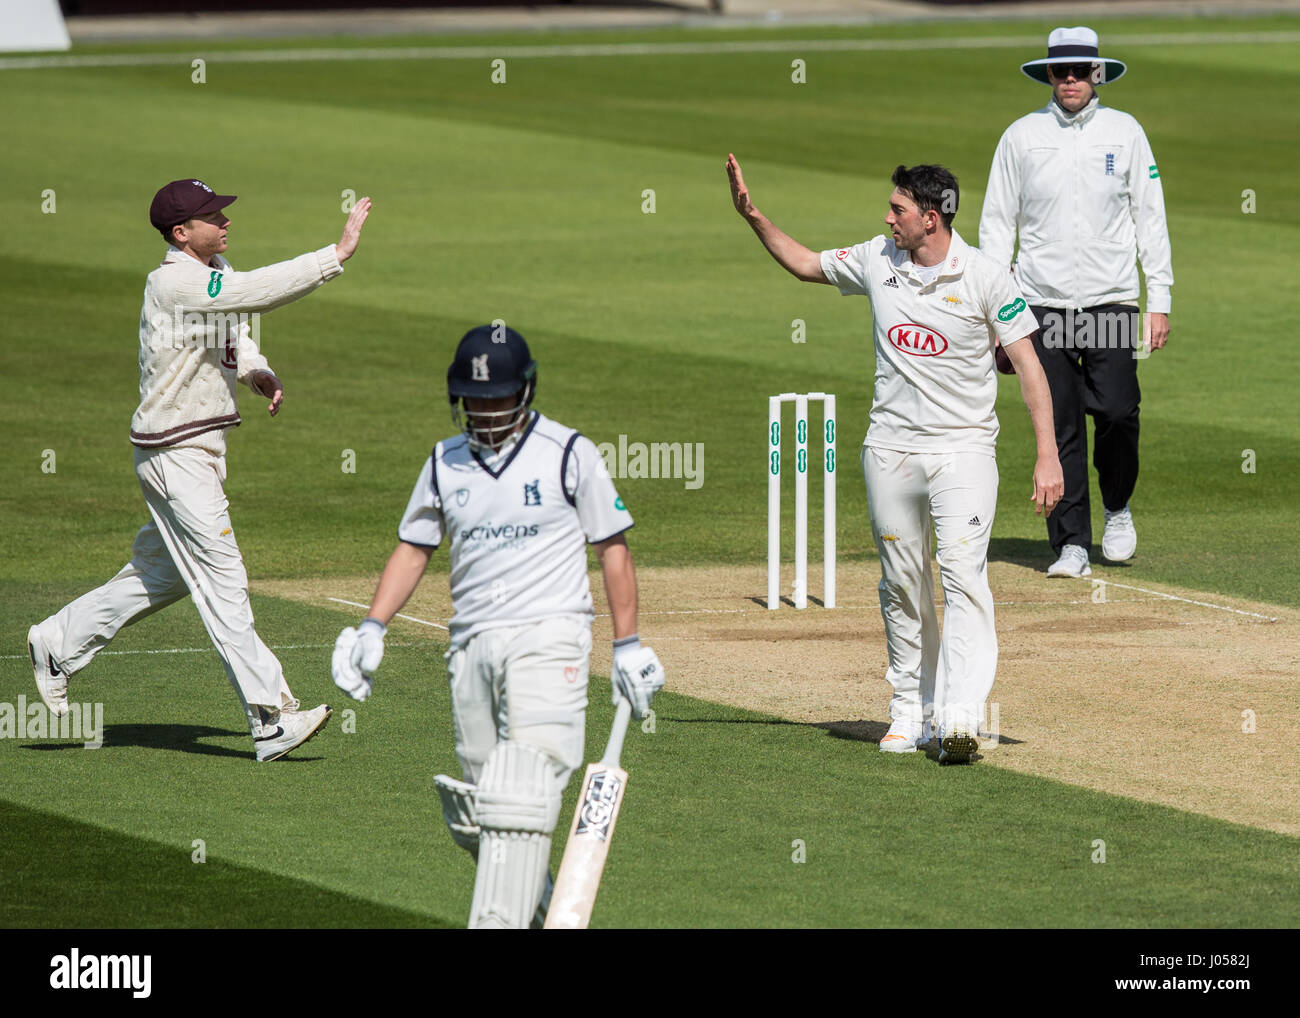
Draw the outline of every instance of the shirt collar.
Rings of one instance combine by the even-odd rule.
[[[1059,104],[1054,97],[1049,101],[1048,107],[1052,112],[1061,126],[1067,127],[1086,124],[1092,118],[1099,106],[1099,96],[1094,90],[1094,95],[1087,105],[1074,114],[1067,113]]]
[[[182,262],[191,262],[204,264],[173,245],[169,245],[163,259],[162,264]],[[220,254],[213,256],[218,265],[204,265],[205,268],[220,268],[224,270],[228,264]]]
[[[955,229],[951,233],[950,247],[937,277],[958,276],[963,272],[969,257],[970,247],[961,237]],[[892,248],[890,258],[896,270],[910,276],[915,276],[918,268],[911,260],[910,252],[898,249],[891,238],[888,242]]]

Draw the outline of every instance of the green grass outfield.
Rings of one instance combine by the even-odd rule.
[[[953,168],[964,187],[956,228],[973,243],[989,160],[1002,129],[1048,98],[1017,67],[1042,51],[1046,21],[989,25],[311,41],[305,47],[488,46],[759,40],[1014,38],[1023,45],[854,52],[824,49],[506,58],[507,82],[493,85],[489,58],[242,63],[221,51],[290,48],[288,43],[114,47],[113,53],[176,55],[164,65],[0,70],[7,110],[0,266],[5,301],[0,442],[0,702],[36,694],[22,652],[26,627],[119,569],[144,515],[126,434],[137,397],[137,323],[144,276],[163,250],[147,223],[148,201],[161,182],[193,173],[236,194],[228,256],[242,269],[337,240],[344,188],[376,200],[360,252],[341,279],[262,322],[263,349],[288,386],[284,413],[274,422],[245,394],[245,424],[230,436],[228,495],[250,575],[256,580],[377,573],[423,457],[450,430],[443,377],[455,341],[467,327],[499,316],[524,332],[541,364],[539,408],[599,441],[704,443],[704,482],[623,479],[618,486],[638,522],[630,541],[642,565],[758,563],[764,554],[764,397],[780,391],[828,389],[840,395],[842,556],[873,557],[854,449],[865,428],[872,371],[868,304],[784,276],[731,209],[722,161],[734,150],[761,209],[811,248],[839,246],[878,234],[894,165],[936,160]],[[633,779],[596,925],[929,925],[912,904],[941,891],[978,925],[1296,925],[1296,840],[982,766],[942,771],[924,758],[882,760],[871,744],[665,693],[654,735],[633,733],[625,758]],[[73,699],[104,701],[107,745],[94,753],[43,742],[0,741],[0,925],[461,925],[468,907],[471,866],[443,831],[430,777],[455,766],[439,645],[410,636],[393,641],[376,697],[282,766],[253,767],[239,712],[213,653],[142,654],[208,645],[191,606],[180,604],[131,628],[74,683]],[[1131,567],[1096,574],[1298,605],[1296,347],[1290,330],[1300,217],[1293,139],[1300,133],[1300,48],[1293,43],[1175,44],[1167,35],[1300,32],[1300,19],[1098,21],[1106,50],[1131,66],[1102,96],[1144,123],[1164,179],[1176,273],[1170,347],[1142,364],[1144,461],[1135,506],[1142,551]],[[1047,565],[1042,524],[1025,507],[1034,445],[1015,381],[1002,381],[1001,490],[993,553]],[[304,700],[337,699],[328,676],[328,646],[353,611],[332,613],[258,596],[259,628]],[[604,679],[596,677],[589,731],[594,752],[609,721]],[[283,888],[290,879],[303,893],[252,909],[247,888]],[[845,704],[845,718],[884,715],[885,684],[870,703]],[[446,583],[446,553],[436,554],[427,583]],[[207,83],[191,83],[192,58],[207,59]],[[57,846],[70,851],[57,872],[41,862]],[[807,84],[791,83],[793,59],[807,60]],[[1109,845],[1105,866],[1089,861],[1096,838]],[[57,213],[41,214],[43,190],[56,191]],[[193,839],[205,841],[208,862],[190,862]],[[794,318],[806,321],[807,342],[790,342]]]

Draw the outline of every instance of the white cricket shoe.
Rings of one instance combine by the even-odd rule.
[[[978,739],[970,730],[962,727],[956,727],[942,738],[938,763],[943,764],[968,764],[978,747]]]
[[[324,727],[332,713],[332,709],[327,705],[321,705],[312,710],[300,712],[279,711],[269,714],[263,714],[259,732],[253,736],[258,762],[268,762],[278,759],[307,742]]]
[[[894,720],[891,724],[890,728],[879,744],[879,751],[889,753],[909,753],[916,752],[921,735],[921,726],[915,722],[899,720]]]
[[[28,635],[28,648],[37,686],[42,700],[52,714],[60,717],[68,714],[67,691],[67,676],[55,664],[40,635],[38,626],[31,626]]]
[[[1077,578],[1091,575],[1088,551],[1081,546],[1072,544],[1065,544],[1061,550],[1060,557],[1048,569],[1046,574],[1050,577],[1070,577]]]
[[[1127,561],[1133,557],[1137,544],[1137,536],[1128,504],[1117,512],[1105,511],[1105,526],[1102,543],[1103,556],[1108,560],[1117,562]]]

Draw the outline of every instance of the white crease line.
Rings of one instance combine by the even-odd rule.
[[[764,609],[742,609],[700,609],[688,610],[638,611],[638,616],[679,615],[706,614],[727,614],[756,612]],[[607,613],[597,613],[595,618],[607,618],[612,617]]]
[[[449,631],[448,627],[435,623],[413,617],[405,614],[397,613],[395,617],[411,621],[438,629],[444,631]],[[334,597],[326,598],[331,601],[363,609],[368,609],[369,605],[357,603]]]
[[[210,646],[201,648],[167,648],[117,651],[107,650],[101,651],[95,656],[162,655],[166,654],[215,653],[214,648]],[[278,645],[268,647],[274,651],[297,649],[321,649],[335,646],[332,644],[311,644],[307,645]],[[0,655],[0,660],[13,660],[18,659],[29,660],[29,655],[25,654]]]
[[[737,609],[704,609],[653,611],[638,611],[639,616],[717,614],[767,614],[773,611],[764,607]],[[1024,601],[994,602],[995,607],[1016,606],[1041,606],[1082,605],[1094,603],[1089,600],[1072,600],[1070,601]],[[879,610],[879,603],[856,605],[839,603],[835,610]],[[1150,600],[1146,598],[1130,598],[1121,600],[1112,600],[1106,603],[1117,603],[1130,604]],[[597,613],[594,618],[611,618],[609,613]],[[780,611],[795,610],[783,602]],[[824,610],[810,602],[810,607],[818,611]]]
[[[1090,599],[1082,600],[1054,601],[1022,601],[994,602],[995,607],[1010,606],[1057,606],[1066,605],[1070,606],[1096,604],[1130,604],[1147,602],[1153,600],[1152,598],[1125,598],[1123,599],[1109,599],[1104,602],[1094,602]]]
[[[204,50],[200,44],[185,53],[109,54],[77,56],[0,57],[0,70],[184,65],[187,69],[196,53],[205,53],[208,63],[265,63],[422,60],[482,60],[498,58],[613,57],[681,55],[723,55],[731,53],[912,51],[1009,48],[1041,45],[1041,36],[991,36],[918,39],[853,39],[763,40],[666,43],[619,43],[595,45],[432,47],[278,49],[274,50]],[[1246,32],[1238,33],[1173,33],[1108,37],[1109,46],[1152,46],[1290,43],[1300,42],[1300,32]]]
[[[1107,585],[1154,595],[1161,598],[1257,618],[1271,622],[1281,621],[1278,617],[1272,617],[1248,611],[1237,609],[1222,605],[1190,599],[1158,591],[1120,583],[1108,580],[1094,580]],[[1088,579],[1083,576],[1078,579]]]
[[[1111,581],[1101,581],[1108,585],[1149,594],[1161,599],[1171,600],[1248,616],[1276,623],[1278,618],[1206,602],[1198,601],[1162,592]],[[748,609],[709,609],[639,612],[640,616],[661,615],[732,614],[769,614],[770,610],[765,608]],[[101,651],[100,654],[113,656],[200,653],[210,652],[213,648],[176,648],[122,651]],[[1027,601],[995,602],[995,607],[1018,606],[1047,607],[1065,605],[1083,605],[1096,603],[1090,600],[1076,601],[1067,602],[1047,601]],[[277,645],[269,648],[273,650],[318,649],[334,646],[331,644]],[[399,613],[397,617],[449,632],[447,627]],[[329,596],[330,601],[365,609],[370,606]],[[879,605],[841,605],[836,609],[879,609]],[[0,655],[0,660],[28,660],[27,654]],[[1121,601],[1108,601],[1103,603],[1139,603],[1147,599],[1134,598]],[[597,614],[595,618],[609,618],[610,614]],[[783,604],[782,609],[787,612],[794,610]]]

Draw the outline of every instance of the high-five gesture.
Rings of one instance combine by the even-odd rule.
[[[744,181],[743,174],[734,154],[729,154],[726,166],[730,182],[733,203],[738,213],[748,220],[752,218],[757,212],[750,198],[748,189]]]
[[[807,248],[779,229],[753,205],[740,166],[734,155],[729,153],[726,165],[733,203],[737,211],[748,223],[773,258],[791,274],[804,281],[820,283],[828,283],[821,269],[819,254]]]
[[[351,210],[339,241],[336,246],[337,260],[342,263],[349,259],[355,252],[359,244],[362,227],[368,216],[371,206],[371,198],[363,197]]]

